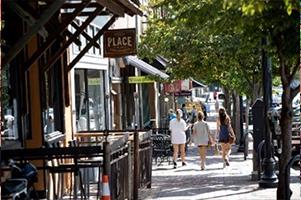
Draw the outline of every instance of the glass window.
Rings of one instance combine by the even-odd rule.
[[[103,71],[99,70],[81,69],[75,69],[75,88],[76,94],[75,98],[76,104],[76,113],[77,127],[77,131],[103,130],[105,129],[105,114],[104,109],[105,111],[104,102],[104,86]]]
[[[48,134],[55,131],[60,131],[64,132],[64,122],[62,114],[63,112],[64,103],[62,95],[62,80],[56,78],[61,76],[61,72],[60,67],[56,66],[45,72],[43,74],[43,83],[41,87],[42,87],[42,108],[43,126],[43,130],[44,134]]]
[[[15,97],[13,96],[13,92],[10,87],[9,84],[9,77],[8,70],[6,70],[1,73],[2,78],[2,104],[3,112],[4,116],[2,116],[3,122],[2,126],[1,135],[3,140],[18,140],[19,138],[17,126],[18,125],[17,121],[18,117],[17,106],[17,101]]]

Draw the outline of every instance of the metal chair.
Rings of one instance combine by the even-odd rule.
[[[170,138],[165,135],[159,134],[155,135],[153,135],[151,136],[152,140],[153,153],[153,157],[155,160],[156,165],[157,163],[158,158],[160,158],[160,162],[158,165],[158,166],[162,164],[166,158],[166,161],[170,162],[170,159],[169,159],[172,155],[172,147],[171,143]]]

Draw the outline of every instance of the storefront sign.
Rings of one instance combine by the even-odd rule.
[[[134,29],[118,29],[114,30],[109,30],[105,31],[103,35],[104,41],[104,57],[112,57],[110,58],[116,57],[120,57],[128,55],[132,55],[137,53],[136,48],[136,30]]]
[[[127,78],[129,79],[128,80],[130,84],[141,83],[152,83],[156,81],[152,80],[149,76],[131,76]]]
[[[100,79],[98,78],[88,78],[88,85],[100,85]]]
[[[182,91],[178,92],[176,92],[175,91],[174,96],[191,96],[192,94],[192,92],[190,91]]]

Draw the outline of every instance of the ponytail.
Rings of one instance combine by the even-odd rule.
[[[176,117],[179,122],[182,116],[182,110],[178,109],[177,109],[176,113]]]

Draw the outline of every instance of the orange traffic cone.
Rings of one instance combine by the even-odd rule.
[[[102,180],[102,200],[111,200],[110,193],[109,183],[109,179],[108,175],[103,175]]]

